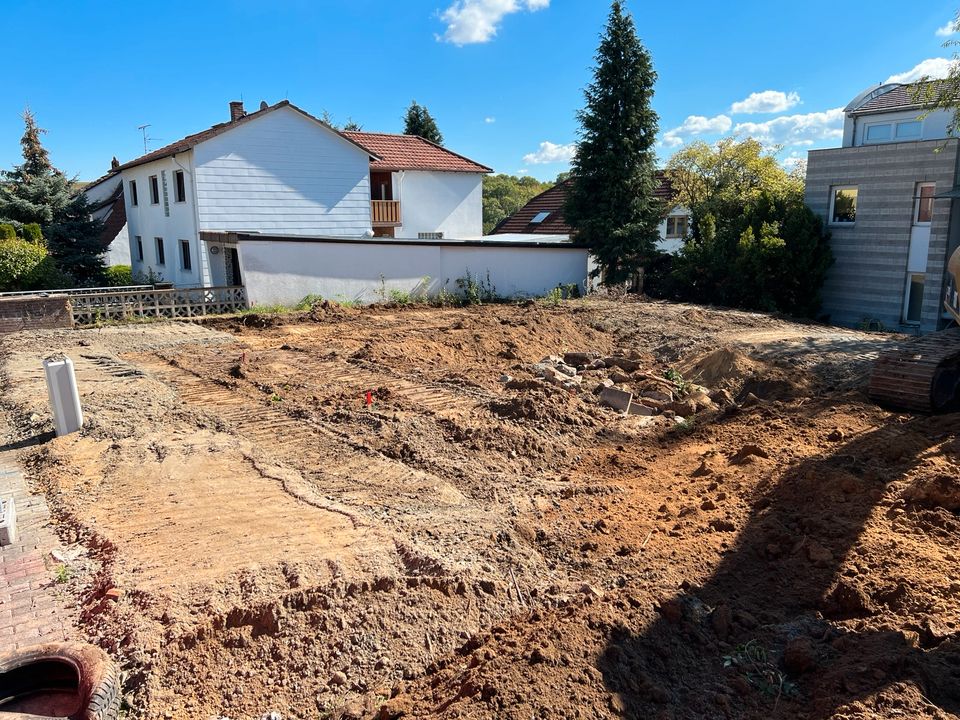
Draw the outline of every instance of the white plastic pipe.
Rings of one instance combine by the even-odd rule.
[[[50,405],[54,418],[54,423],[57,437],[78,431],[82,427],[83,418],[76,381],[73,362],[70,358],[65,357],[61,360],[44,360],[43,365],[46,377]]]

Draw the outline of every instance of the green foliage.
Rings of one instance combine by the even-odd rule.
[[[441,146],[443,145],[443,137],[435,121],[425,106],[420,105],[413,100],[406,112],[404,119],[405,125],[403,133],[407,135],[415,135]]]
[[[828,235],[824,232],[821,221],[803,204],[803,179],[798,174],[785,172],[773,154],[752,138],[740,141],[725,139],[712,146],[698,141],[675,154],[668,164],[667,172],[678,194],[677,202],[692,210],[694,230],[677,257],[653,263],[646,290],[652,294],[697,302],[814,316],[820,305],[819,292],[832,261]]]
[[[0,174],[0,221],[28,226],[34,224],[39,226],[42,237],[46,238],[50,254],[65,278],[67,274],[80,284],[100,284],[103,279],[102,247],[99,236],[103,225],[91,218],[89,205],[84,194],[72,195],[71,182],[63,173],[52,166],[48,154],[41,141],[44,130],[38,127],[31,112],[27,109],[23,115],[25,130],[20,142],[24,163]]]
[[[552,187],[551,183],[541,182],[529,176],[520,177],[503,174],[483,177],[483,232],[486,236],[503,220],[525,205],[536,196]]]
[[[56,567],[55,574],[55,582],[59,584],[65,584],[71,579],[73,574],[71,569],[66,564],[60,564]]]
[[[0,292],[42,289],[52,289],[47,281],[55,277],[52,265],[45,247],[17,238],[0,240]]]
[[[930,112],[941,109],[952,113],[947,128],[949,136],[956,137],[960,132],[960,54],[954,49],[952,60],[948,66],[947,76],[939,80],[935,80],[927,76],[922,77],[913,89],[914,100],[924,106],[924,112],[920,117],[926,117]],[[950,29],[955,33],[960,31],[960,11],[955,16]],[[943,43],[944,48],[957,48],[960,44],[960,40],[952,38]]]
[[[684,397],[689,391],[689,387],[690,383],[684,379],[681,373],[674,368],[669,368],[663,372],[663,377],[674,384],[674,393],[680,397]]]
[[[0,226],[0,241],[17,239],[17,235],[15,227],[9,223],[2,223]]]
[[[598,263],[598,271],[606,285],[620,284],[629,279],[653,257],[659,236],[658,227],[665,208],[656,197],[656,141],[658,118],[651,104],[656,76],[649,53],[638,39],[633,19],[624,9],[622,0],[614,0],[596,57],[593,81],[585,91],[586,107],[579,112],[580,140],[572,166],[573,183],[565,208],[565,218],[574,231],[576,240],[589,246]]]
[[[107,268],[105,272],[106,285],[110,287],[120,287],[133,285],[133,278],[131,266],[127,265],[115,265]]]
[[[300,311],[307,311],[312,309],[316,305],[323,301],[323,297],[318,294],[308,294],[297,303],[294,307],[295,310]]]
[[[562,303],[563,297],[563,291],[559,286],[551,290],[541,298],[541,302],[546,305],[554,306],[558,306]]]
[[[465,276],[456,279],[456,283],[461,295],[464,304],[469,305],[477,305],[486,302],[494,302],[500,299],[496,293],[496,289],[493,285],[488,271],[485,278],[473,275],[467,268]]]
[[[24,225],[23,226],[21,231],[24,239],[37,244],[43,244],[44,240],[41,228],[38,223],[29,223]]]
[[[775,705],[783,697],[795,697],[799,695],[799,689],[796,684],[789,680],[770,657],[766,649],[755,640],[751,640],[746,643],[738,646],[729,654],[723,656],[723,667],[732,669],[741,673],[748,681],[752,685],[764,694],[775,698]]]

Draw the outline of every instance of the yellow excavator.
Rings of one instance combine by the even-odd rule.
[[[960,408],[960,328],[952,328],[913,340],[894,350],[881,353],[874,366],[870,379],[869,394],[876,402],[894,407],[926,413]],[[944,308],[960,326],[960,247],[949,259]]]

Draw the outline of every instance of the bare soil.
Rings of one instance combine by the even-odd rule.
[[[769,316],[675,304],[592,300],[458,309],[317,306],[311,313],[11,335],[0,340],[5,405],[33,482],[47,496],[63,539],[80,554],[69,586],[82,610],[80,632],[122,660],[130,718],[247,718],[275,711],[285,718],[954,718],[960,710],[959,582],[955,580],[960,526],[960,414],[921,418],[875,407],[863,391],[876,352],[902,339],[795,323]],[[593,388],[609,378],[636,396],[659,388],[668,368],[714,394],[681,420],[671,411],[649,417],[619,413],[601,403]],[[52,439],[39,360],[60,351],[75,360],[87,422],[81,434]],[[583,370],[579,389],[544,381],[536,364],[569,351],[615,356],[623,366]]]

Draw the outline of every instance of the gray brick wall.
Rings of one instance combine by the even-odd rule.
[[[32,329],[51,328],[69,328],[73,326],[72,307],[68,297],[63,296],[40,297],[36,296],[0,298],[0,334]]]
[[[935,182],[937,194],[954,187],[960,141],[953,140],[916,142],[810,151],[808,162],[805,195],[808,206],[828,223],[831,187],[841,185],[858,186],[856,223],[852,227],[828,226],[835,262],[828,275],[823,291],[823,311],[836,324],[855,326],[865,319],[878,319],[889,329],[901,328],[905,284],[915,189],[918,182]],[[921,329],[925,332],[938,329],[949,233],[951,200],[935,200],[928,260]]]

